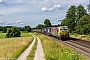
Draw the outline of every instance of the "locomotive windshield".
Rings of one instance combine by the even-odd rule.
[[[69,29],[65,27],[62,27],[61,29],[60,27],[60,31],[67,31]]]

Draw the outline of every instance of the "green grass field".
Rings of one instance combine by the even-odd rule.
[[[27,32],[21,32],[21,37],[29,37],[31,35]],[[0,31],[0,39],[5,38],[6,38],[5,35],[6,37],[6,33],[1,33]]]
[[[28,33],[23,33],[22,31],[21,36],[22,37],[29,37],[31,35]]]
[[[22,32],[21,37],[7,38],[5,38],[5,33],[0,33],[1,37],[0,35],[0,58],[17,58],[29,45],[33,40],[33,37],[28,33],[23,33]],[[2,40],[2,38],[3,38],[3,39]]]
[[[5,38],[6,33],[1,33],[0,31],[0,39],[3,38]]]
[[[48,60],[85,60],[86,59],[83,55],[79,55],[74,52],[71,48],[67,47],[60,43],[52,40],[52,39],[43,35],[37,33],[33,33],[37,35],[35,36],[38,36],[41,40],[43,47],[45,55],[45,59]]]

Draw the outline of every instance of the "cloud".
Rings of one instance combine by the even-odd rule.
[[[5,22],[4,25],[14,25],[16,23],[10,22]]]
[[[8,6],[8,4],[6,4],[4,0],[0,0],[0,4],[4,4],[4,5]]]
[[[19,23],[23,23],[22,22],[21,20],[19,20],[15,22]]]
[[[20,23],[22,25],[25,23]]]
[[[0,3],[3,3],[5,1],[1,0],[0,1]]]
[[[1,21],[0,20],[0,24],[5,24],[7,22]]]
[[[25,24],[20,20],[17,20],[19,21],[15,21],[21,25]]]
[[[61,10],[62,9],[61,5],[57,4],[58,5],[54,5],[54,6],[49,8],[45,7],[42,8],[42,11],[47,12],[52,12],[57,10]]]

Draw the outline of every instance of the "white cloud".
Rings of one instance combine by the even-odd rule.
[[[21,21],[23,20],[17,20],[16,22],[22,25],[25,24]]]
[[[25,23],[20,23],[22,25]]]
[[[4,0],[0,0],[0,4],[2,4],[8,6],[8,4],[6,4]]]
[[[3,0],[0,0],[0,3],[3,3]]]
[[[23,23],[22,22],[21,20],[19,20],[15,22],[19,23]]]
[[[58,5],[53,5],[55,6],[48,8],[44,7],[43,6],[42,11],[47,11],[51,12],[56,10],[60,10],[61,9],[61,5],[57,4]]]
[[[54,4],[53,9],[60,9],[61,7],[61,5],[57,4],[59,5],[55,5]]]
[[[42,11],[47,11],[47,9],[48,8],[44,7],[43,6]]]

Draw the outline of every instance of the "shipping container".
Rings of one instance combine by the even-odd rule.
[[[41,33],[45,34],[44,33],[44,29],[45,28],[41,29]]]
[[[51,27],[48,27],[46,31],[47,33],[47,35],[51,35]]]
[[[51,35],[55,37],[58,37],[58,28],[56,27],[52,27],[51,30]]]
[[[41,33],[41,29],[36,29],[36,33],[37,32]]]

